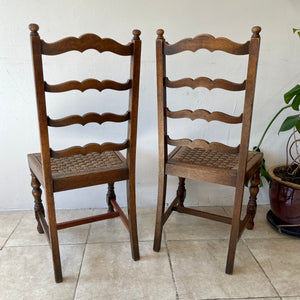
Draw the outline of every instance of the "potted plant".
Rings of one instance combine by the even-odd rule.
[[[300,236],[300,135],[299,137],[300,129],[300,85],[297,85],[283,95],[285,104],[275,115],[268,125],[261,138],[258,145],[253,149],[258,152],[262,142],[269,128],[281,113],[286,110],[291,110],[291,114],[283,121],[278,133],[285,131],[291,131],[291,132],[286,145],[286,165],[278,166],[271,167],[267,173],[264,164],[261,170],[261,175],[265,177],[269,182],[269,193],[271,208],[267,215],[268,221],[281,232],[283,232],[297,236]],[[296,32],[300,37],[300,29],[293,29],[294,33]]]

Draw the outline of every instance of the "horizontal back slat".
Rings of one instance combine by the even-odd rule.
[[[114,151],[118,151],[126,149],[129,145],[129,141],[127,139],[125,142],[121,144],[113,143],[104,143],[100,145],[96,143],[91,143],[86,145],[82,147],[80,146],[76,146],[68,148],[63,150],[57,151],[50,149],[50,156],[54,158],[71,156],[79,154],[86,154],[94,152]]]
[[[232,54],[238,55],[242,55],[249,54],[249,47],[250,43],[249,41],[243,44],[236,43],[226,38],[216,38],[211,35],[203,34],[204,35],[199,35],[194,38],[190,38],[184,39],[174,44],[165,43],[165,54],[170,55],[178,53],[185,51],[190,51],[194,52],[198,50],[203,48],[208,50],[212,52],[218,50],[220,50]]]
[[[215,88],[219,88],[231,91],[240,91],[245,90],[246,83],[246,79],[244,82],[240,83],[236,83],[222,79],[218,79],[212,80],[210,78],[204,77],[199,77],[195,79],[189,78],[185,78],[174,81],[170,81],[166,76],[164,79],[164,83],[166,87],[173,88],[189,87],[193,89],[200,87],[204,87],[210,90],[214,89]]]
[[[175,111],[171,111],[167,108],[165,108],[165,115],[170,118],[188,118],[192,120],[199,119],[203,119],[207,121],[207,122],[214,121],[219,121],[224,123],[235,124],[242,123],[242,119],[243,115],[242,113],[240,116],[233,116],[220,112],[212,112],[212,113],[208,111],[203,109],[199,109],[194,111],[186,109],[186,110]]]
[[[222,143],[214,142],[210,143],[205,140],[201,139],[192,140],[187,138],[181,139],[172,139],[168,136],[166,136],[167,144],[174,146],[186,146],[192,148],[199,148],[203,149],[208,150],[218,151],[226,153],[238,153],[239,151],[240,146],[235,147],[231,147],[223,144]]]
[[[103,39],[98,36],[94,34],[84,34],[78,38],[74,37],[68,37],[53,43],[47,43],[41,39],[41,44],[42,54],[47,55],[56,55],[64,53],[69,51],[76,50],[74,51],[84,52],[85,50],[92,49],[102,52],[108,51],[112,52],[116,54],[125,56],[128,55],[132,55],[133,51],[133,46],[132,42],[127,45],[123,45],[119,43],[112,39],[106,38]]]
[[[81,82],[77,81],[70,81],[54,85],[51,85],[46,82],[44,83],[44,87],[46,92],[64,92],[72,90],[79,90],[82,92],[89,89],[95,89],[101,92],[101,91],[106,89],[119,90],[127,90],[131,88],[132,86],[132,82],[133,81],[129,80],[125,83],[121,83],[110,80],[99,81],[95,79],[87,79]]]
[[[130,116],[129,112],[125,113],[127,114],[121,115],[110,113],[99,114],[95,113],[88,113],[82,116],[78,115],[74,115],[68,116],[64,118],[58,119],[52,119],[48,116],[48,126],[55,127],[61,127],[76,124],[86,125],[86,124],[94,122],[100,124],[110,121],[111,122],[123,122],[129,120]]]

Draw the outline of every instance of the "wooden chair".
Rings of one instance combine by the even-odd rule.
[[[175,211],[226,223],[231,225],[231,231],[226,269],[226,273],[232,275],[237,242],[245,227],[252,229],[254,225],[253,221],[256,211],[256,197],[259,190],[258,186],[260,181],[259,172],[263,157],[262,153],[248,151],[251,120],[258,58],[260,39],[259,34],[261,27],[252,27],[253,34],[250,40],[243,44],[239,44],[224,38],[215,38],[210,35],[200,35],[193,38],[184,39],[174,44],[167,43],[163,36],[164,32],[161,28],[157,32],[156,48],[157,68],[157,89],[159,144],[159,177],[158,198],[154,246],[155,252],[160,250],[163,226],[172,212]],[[166,55],[174,55],[183,51],[189,50],[194,52],[202,48],[207,49],[212,52],[216,50],[221,50],[234,55],[249,55],[247,77],[243,83],[239,84],[221,79],[212,80],[205,77],[200,77],[196,79],[186,78],[174,81],[169,80],[166,76]],[[172,111],[167,107],[166,88],[179,88],[181,87],[189,87],[193,88],[204,87],[210,90],[214,88],[220,88],[231,91],[238,91],[245,90],[244,108],[241,116],[233,116],[220,112],[209,112],[205,109]],[[216,142],[209,143],[205,140],[201,139],[192,140],[188,139],[173,139],[169,137],[167,129],[167,118],[176,118],[203,119],[209,122],[213,120],[231,124],[242,123],[240,145],[233,147]],[[186,178],[227,185],[235,187],[235,193],[234,206],[232,218],[216,215],[183,206],[186,195],[185,182]],[[179,177],[179,184],[176,197],[165,212],[164,212],[166,193],[167,174]],[[247,213],[244,219],[240,220],[244,188],[244,184],[251,179],[250,198],[247,208]],[[168,145],[176,146],[174,150],[168,153]]]
[[[101,220],[120,217],[129,232],[133,260],[139,260],[139,253],[136,218],[135,187],[135,164],[138,104],[141,48],[140,30],[133,30],[133,40],[127,45],[122,45],[111,39],[103,39],[93,34],[85,34],[78,38],[69,37],[53,43],[48,43],[40,39],[38,32],[39,27],[35,24],[29,24],[33,59],[35,85],[41,147],[41,153],[28,154],[29,167],[31,172],[33,193],[35,203],[34,207],[38,233],[46,233],[51,248],[56,282],[62,282],[62,275],[57,230]],[[111,80],[99,81],[95,79],[88,79],[81,82],[73,81],[52,85],[44,81],[42,55],[58,55],[73,50],[82,52],[88,49],[94,49],[100,52],[109,51],[122,56],[131,56],[130,79],[125,83],[119,83]],[[82,91],[89,89],[96,89],[100,91],[105,89],[122,90],[130,90],[128,111],[123,115],[108,113],[101,114],[95,113],[88,113],[82,116],[74,115],[59,119],[51,119],[47,114],[45,92],[54,93],[69,91],[75,89]],[[58,127],[79,124],[83,125],[93,122],[100,124],[107,122],[123,122],[128,121],[128,136],[126,141],[120,144],[114,143],[104,143],[100,145],[95,143],[88,144],[83,147],[77,146],[59,151],[55,151],[49,147],[48,126]],[[96,185],[108,183],[107,201],[108,213],[60,223],[56,222],[54,194],[56,192]],[[127,180],[128,219],[118,205],[114,191],[114,182]],[[41,184],[44,188],[49,226],[46,221],[44,209],[41,199]],[[127,148],[126,159],[119,151]]]

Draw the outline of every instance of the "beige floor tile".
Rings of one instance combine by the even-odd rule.
[[[131,252],[128,243],[92,244],[88,244],[85,253],[75,299],[123,299],[121,300],[130,299],[175,299],[175,290],[173,282],[167,254],[165,249],[158,253],[154,253],[152,249],[152,243],[143,241],[140,245],[141,258],[138,262],[131,259]]]
[[[296,297],[283,297],[280,299],[285,300],[300,300],[300,296]]]
[[[300,239],[293,238],[283,239],[247,239],[246,242],[248,246],[267,275],[278,292],[282,296],[300,296],[300,258],[299,254],[300,246]]]
[[[48,245],[47,239],[43,234],[39,234],[36,229],[37,224],[34,216],[34,212],[30,211],[24,213],[23,218],[7,243],[7,246],[17,246],[40,245]],[[59,244],[74,244],[85,243],[86,241],[90,226],[90,224],[87,224],[70,228],[59,231]],[[92,215],[92,210],[82,209],[84,210],[57,210],[57,222],[61,222],[69,220],[76,218],[80,218]]]
[[[4,246],[6,242],[20,221],[23,215],[23,212],[0,212],[0,250]]]
[[[91,229],[88,240],[88,243],[117,242],[122,242],[129,241],[129,236],[128,232],[122,222],[120,218],[115,218],[94,223],[91,225]],[[154,236],[155,216],[156,213],[155,208],[137,208],[137,219],[138,235],[139,241],[153,241]],[[100,209],[96,209],[94,214],[100,214],[105,212],[107,210]],[[125,214],[127,215],[127,208],[122,208]]]
[[[230,275],[225,274],[225,267],[227,252],[228,240],[209,240],[207,241],[172,241],[168,242],[168,246],[169,250],[179,297],[191,299],[239,298],[254,297],[276,297],[277,294],[243,242],[239,242],[236,254],[234,274]]]
[[[248,298],[216,298],[213,300],[283,300],[279,297],[268,297],[266,298],[262,297],[250,298],[246,297]],[[179,300],[197,300],[200,298],[183,298],[179,297]],[[295,300],[297,299],[293,299],[287,298],[291,300]],[[286,300],[288,299],[283,299]]]
[[[51,300],[56,299],[73,299],[75,292],[76,284],[78,276],[80,264],[82,260],[84,245],[65,245],[60,247],[61,251],[62,268],[64,279],[62,283],[56,284],[54,280],[54,276],[50,251],[48,246],[11,247],[6,247],[1,251],[0,260],[0,296],[1,300],[24,299],[36,300],[47,299]]]
[[[282,234],[280,234],[271,227],[268,223],[266,219],[266,215],[270,208],[270,206],[268,205],[258,205],[256,215],[254,221],[255,224],[253,230],[249,230],[245,229],[242,236],[243,239],[249,238],[286,238],[286,235]],[[232,214],[233,208],[231,207],[223,207],[230,217]],[[246,207],[243,207],[242,214],[243,218],[246,212]]]
[[[230,225],[198,217],[180,213],[176,212],[173,212],[167,221],[164,226],[164,230],[166,234],[166,240],[186,240],[219,239],[229,238],[230,230]],[[195,209],[199,209],[206,212],[218,214],[227,216],[222,207],[195,207]]]

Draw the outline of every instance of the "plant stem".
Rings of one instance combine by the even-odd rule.
[[[258,144],[253,150],[255,151],[260,147],[265,136],[270,127],[275,120],[282,111],[292,106],[290,105],[292,104],[285,106],[278,111],[277,113],[270,122],[266,128]]]

